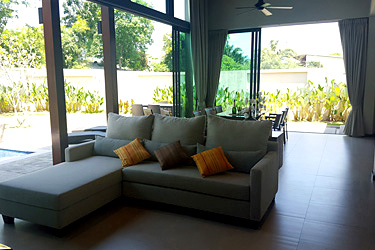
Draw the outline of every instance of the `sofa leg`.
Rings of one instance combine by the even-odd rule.
[[[5,216],[7,215],[2,215],[4,223],[7,224],[14,224],[14,218],[13,217]]]

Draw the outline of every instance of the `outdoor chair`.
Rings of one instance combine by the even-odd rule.
[[[283,114],[282,113],[280,114],[272,113],[267,116],[265,116],[266,121],[267,120],[271,120],[273,124],[272,127],[274,131],[280,131],[281,129],[280,125],[281,123]]]
[[[281,114],[278,114],[272,113],[265,117],[265,119],[270,120],[272,120],[273,124],[273,130],[276,131],[283,131],[284,143],[284,144],[286,143],[286,139],[288,139],[287,130],[287,115],[289,108],[284,109]]]
[[[287,108],[283,111],[283,117],[280,125],[281,125],[282,128],[284,133],[284,143],[286,138],[287,140],[288,138],[287,122],[287,119],[289,107],[285,107]]]
[[[216,110],[212,108],[205,108],[205,111],[206,115],[215,115],[216,114]]]
[[[220,104],[219,106],[215,106],[216,113],[220,113],[223,112],[222,106]]]
[[[143,106],[142,104],[133,104],[132,107],[132,116],[142,116],[144,115]]]
[[[149,103],[148,108],[151,109],[153,114],[161,114],[161,110],[160,105],[150,104]]]
[[[151,108],[147,108],[145,109],[144,110],[144,115],[152,115],[153,114],[153,110]]]

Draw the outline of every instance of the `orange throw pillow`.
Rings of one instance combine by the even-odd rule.
[[[151,156],[147,150],[143,147],[138,137],[134,140],[128,144],[113,151],[120,158],[123,167],[126,167],[134,165],[146,159],[151,157]]]
[[[196,164],[199,170],[200,174],[204,177],[216,174],[217,173],[223,172],[234,168],[229,162],[225,156],[222,147],[217,147],[192,156],[192,157]]]

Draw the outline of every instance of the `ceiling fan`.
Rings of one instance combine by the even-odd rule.
[[[273,6],[269,3],[265,3],[264,0],[260,0],[252,7],[238,7],[235,9],[242,9],[257,10],[261,11],[263,14],[267,16],[271,16],[273,14],[267,9],[273,9],[290,10],[294,8],[292,7],[283,7],[277,6],[279,7]]]

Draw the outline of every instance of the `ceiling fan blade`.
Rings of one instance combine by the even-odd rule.
[[[264,8],[268,7],[272,5],[269,3],[265,3],[259,6]]]
[[[264,13],[263,14],[267,16],[271,16],[272,14],[270,11],[265,8],[264,8],[260,11]]]
[[[236,9],[253,9],[256,7],[236,7]]]
[[[281,7],[271,6],[266,8],[273,9],[281,9],[290,10],[294,8],[292,7]]]

